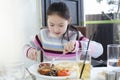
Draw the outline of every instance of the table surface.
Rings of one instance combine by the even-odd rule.
[[[120,67],[93,67],[91,70],[91,80],[106,80],[106,73],[110,72],[111,71],[120,71]]]
[[[93,67],[91,70],[91,79],[89,80],[105,80],[105,77],[103,76],[98,76],[100,73],[107,70],[107,67]],[[38,78],[36,79],[38,80],[42,80],[44,79]],[[31,78],[27,79],[29,80]]]
[[[105,72],[110,71],[117,69],[120,69],[120,68],[116,67],[118,68],[114,68],[110,67],[112,68],[104,67],[92,67],[91,70],[91,76],[90,80],[106,80],[105,77]],[[42,80],[44,79],[38,78],[36,79],[38,80]],[[29,78],[28,80],[30,80]]]
[[[92,67],[91,70],[91,79],[89,80],[105,80],[105,75],[103,74],[107,71],[113,70],[116,69],[120,69],[120,68],[115,68],[101,67]],[[6,76],[0,76],[0,80],[17,80],[13,78],[14,77]],[[34,80],[32,78],[27,71],[25,71],[25,75],[26,79],[23,80]],[[38,80],[42,80],[44,79],[38,78],[35,79]]]
[[[101,73],[109,69],[106,68],[108,67],[93,67],[91,70],[91,79],[89,80],[105,80],[105,76],[103,75],[102,77],[102,74]],[[32,80],[30,76],[27,80]],[[38,78],[36,79],[38,80],[42,80],[44,79]],[[100,73],[101,75],[99,75]]]

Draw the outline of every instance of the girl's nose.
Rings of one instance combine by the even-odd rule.
[[[56,32],[60,31],[59,30],[59,28],[55,27],[54,30]]]

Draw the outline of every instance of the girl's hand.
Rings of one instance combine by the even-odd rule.
[[[31,48],[30,50],[29,48],[28,54],[28,58],[32,59],[33,60],[37,60],[37,50],[33,48]]]
[[[63,55],[64,54],[65,54],[69,52],[72,52],[75,48],[75,41],[69,41],[68,43],[64,45]]]

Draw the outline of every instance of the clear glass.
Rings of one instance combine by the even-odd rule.
[[[10,64],[7,64],[6,67],[7,76],[11,77],[12,78],[14,79],[12,80],[24,80],[25,74],[25,70],[24,63],[14,63]]]
[[[79,49],[76,53],[76,60],[80,70],[79,71],[78,78],[80,78],[81,71],[83,66],[84,61],[86,58],[85,64],[85,68],[84,66],[83,72],[81,78],[81,79],[86,80],[90,80],[91,64],[91,56],[89,54],[90,51],[86,50],[83,50]]]
[[[120,44],[110,44],[108,45],[107,46],[107,66],[110,67],[116,67],[120,66]]]

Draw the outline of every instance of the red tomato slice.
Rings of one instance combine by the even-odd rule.
[[[60,76],[69,76],[70,75],[70,71],[68,70],[58,70],[58,71],[57,75]]]

